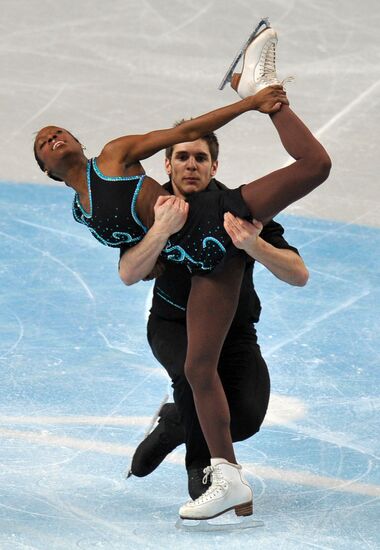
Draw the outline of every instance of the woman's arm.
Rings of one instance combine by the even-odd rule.
[[[193,141],[221,127],[240,115],[251,110],[256,110],[268,114],[278,111],[282,104],[289,104],[282,86],[273,86],[264,89],[255,95],[187,121],[175,127],[162,130],[153,131],[146,134],[126,136],[118,138],[105,145],[100,156],[125,165],[129,165],[149,157],[159,151],[177,143]]]

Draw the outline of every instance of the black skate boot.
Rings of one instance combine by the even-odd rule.
[[[152,473],[166,457],[170,453],[178,446],[184,442],[184,431],[180,423],[177,410],[174,403],[167,403],[162,406],[158,416],[158,424],[138,446],[133,456],[131,467],[127,477],[134,475],[138,477],[143,477]]]
[[[202,466],[189,467],[187,470],[188,478],[188,490],[190,497],[194,500],[200,497],[208,488],[211,484],[210,476],[205,476],[204,470],[210,465],[210,460]]]

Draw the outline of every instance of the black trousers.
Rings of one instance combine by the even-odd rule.
[[[218,366],[218,370],[229,405],[231,418],[231,432],[233,441],[243,441],[258,432],[266,414],[270,391],[270,382],[268,370],[257,341],[255,328],[251,325],[237,329],[231,329],[224,343]],[[186,322],[168,321],[151,314],[148,323],[148,341],[155,357],[167,371],[172,381],[174,400],[185,431],[186,457],[186,468],[203,467],[210,460],[210,454],[200,426],[194,404],[192,390],[184,374],[184,366],[186,355],[187,343]]]

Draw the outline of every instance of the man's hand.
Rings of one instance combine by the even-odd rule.
[[[253,255],[255,248],[257,244],[257,240],[263,228],[263,224],[256,220],[252,220],[252,224],[248,221],[235,216],[228,212],[224,214],[224,227],[231,239],[235,247],[246,251],[249,255]]]
[[[264,240],[260,235],[263,228],[263,224],[255,219],[251,223],[243,219],[236,217],[230,213],[225,213],[224,218],[224,227],[231,239],[235,247],[242,249],[250,256],[264,266],[279,279],[291,285],[298,286],[303,286],[307,283],[309,275],[308,271],[301,257],[294,250],[277,248]]]
[[[266,114],[272,114],[280,110],[283,104],[290,105],[285,91],[281,85],[272,85],[274,86],[269,86],[261,90],[252,97],[253,105],[254,103],[253,109]]]
[[[154,210],[155,218],[153,226],[155,231],[169,236],[175,233],[181,229],[185,223],[187,219],[189,207],[188,203],[182,199],[178,197],[170,195],[160,195],[155,203]]]
[[[170,195],[166,196],[159,196],[154,207],[155,220],[152,226],[141,241],[127,251],[121,256],[119,264],[119,275],[122,281],[127,285],[131,285],[141,280],[148,280],[161,274],[162,264],[156,263],[159,255],[162,251],[171,235],[181,229],[185,223],[187,218],[189,206],[184,200]]]

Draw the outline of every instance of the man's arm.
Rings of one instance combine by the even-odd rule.
[[[301,257],[295,251],[288,249],[278,248],[267,242],[259,236],[264,226],[259,222],[254,219],[252,223],[234,216],[230,213],[226,213],[224,217],[224,226],[234,245],[238,248],[243,249],[246,253],[264,266],[279,279],[291,285],[298,286],[305,286],[309,277],[309,273]]]
[[[188,213],[188,204],[183,199],[173,196],[159,196],[154,207],[155,217],[155,221],[142,240],[136,245],[122,253],[119,263],[119,276],[124,283],[129,286],[147,277],[154,269],[159,255],[165,246],[167,241],[172,234],[178,231],[182,228],[186,221]]]

